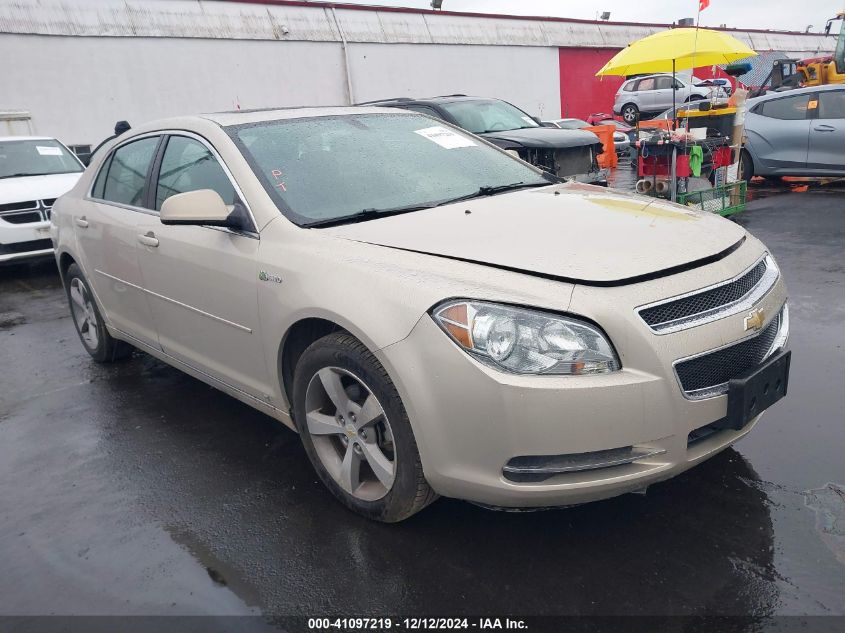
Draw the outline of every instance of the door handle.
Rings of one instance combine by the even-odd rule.
[[[835,127],[834,127],[830,125],[822,124],[817,126],[816,127],[815,125],[814,130],[822,132],[830,132],[835,131]]]
[[[145,234],[137,236],[139,242],[145,246],[154,247],[159,247],[159,241],[151,230]]]
[[[89,223],[84,215],[80,217],[76,218],[75,217],[74,221],[77,226],[81,228],[87,228],[89,227]]]

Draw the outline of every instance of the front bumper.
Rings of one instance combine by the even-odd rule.
[[[673,361],[691,352],[718,348],[742,315],[667,335],[651,333],[633,309],[651,292],[666,292],[667,279],[621,288],[590,288],[579,303],[577,286],[570,309],[603,325],[618,350],[624,369],[610,374],[587,376],[524,376],[504,373],[480,364],[451,341],[426,314],[407,338],[377,352],[396,383],[414,429],[426,477],[434,490],[443,495],[499,507],[537,507],[573,505],[635,491],[683,472],[734,443],[753,428],[760,416],[740,430],[705,431],[728,412],[726,395],[694,401],[684,398],[672,368]],[[631,447],[646,457],[609,467],[560,473],[544,478],[514,478],[505,468],[515,457],[598,454]],[[769,314],[776,314],[786,298],[781,280],[760,303]],[[708,272],[690,271],[691,275],[718,277],[724,275],[724,265],[714,264]],[[683,282],[696,283],[691,276]]]
[[[0,263],[50,256],[54,253],[53,246],[50,235],[50,221],[17,225],[0,220]]]

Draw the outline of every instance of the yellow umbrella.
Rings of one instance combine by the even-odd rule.
[[[618,76],[671,72],[674,78],[676,70],[684,70],[698,67],[725,64],[756,55],[757,53],[737,39],[723,32],[697,28],[676,28],[657,33],[634,42],[611,58],[596,74],[596,76],[614,75]],[[673,81],[673,120],[675,107],[675,85]]]
[[[671,72],[705,66],[728,64],[741,59],[757,55],[757,53],[739,40],[723,32],[697,28],[676,28],[654,34],[633,43],[618,53],[597,72],[596,76],[612,75],[621,76],[667,72]]]

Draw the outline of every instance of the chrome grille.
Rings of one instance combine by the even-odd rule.
[[[47,199],[0,204],[0,220],[13,224],[24,224],[42,222],[50,219],[52,207],[56,198],[52,199]]]
[[[695,399],[714,396],[726,392],[730,380],[741,376],[760,365],[772,352],[784,319],[783,311],[770,322],[759,334],[718,350],[689,359],[680,361],[675,364],[675,371],[682,389],[688,398]]]
[[[751,307],[755,303],[773,286],[778,277],[777,267],[769,256],[765,256],[749,269],[734,279],[678,297],[640,308],[638,313],[653,331],[662,334],[676,331],[718,319]]]

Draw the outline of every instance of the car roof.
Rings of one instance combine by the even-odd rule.
[[[757,103],[765,101],[793,95],[799,95],[817,92],[825,92],[833,90],[845,90],[845,84],[828,84],[819,86],[798,88],[782,91],[773,91],[769,92],[764,95],[750,99],[749,102]]]
[[[385,113],[395,114],[395,110],[386,108],[355,106],[324,106],[322,107],[301,107],[273,108],[229,111],[197,115],[197,118],[209,120],[223,126],[227,126],[277,120],[331,116],[336,116]]]
[[[0,136],[0,142],[11,141],[55,141],[58,140],[52,137],[40,136]]]

